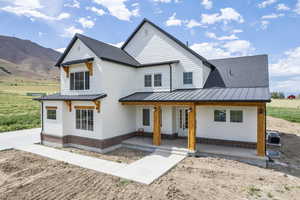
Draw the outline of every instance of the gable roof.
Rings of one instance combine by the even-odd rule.
[[[121,49],[124,49],[131,40],[135,35],[141,28],[146,22],[148,23],[165,35],[170,39],[189,52],[198,58],[207,66],[212,68],[212,69],[214,68],[213,64],[212,64],[206,59],[197,53],[186,45],[176,38],[161,28],[150,21],[148,19],[144,18],[143,20],[137,27],[125,42],[122,46]]]
[[[100,58],[105,58],[117,61],[120,61],[124,63],[132,66],[136,66],[141,64],[132,57],[125,51],[119,48],[105,43],[77,33],[73,38],[66,49],[57,62],[55,66],[60,66],[60,65],[70,50],[77,39],[79,39],[94,53]]]
[[[209,60],[216,68],[211,71],[203,88],[219,87],[236,88],[249,87],[247,88],[260,87],[269,87],[268,66],[268,59],[267,55],[256,55],[254,56],[247,56],[230,58]]]

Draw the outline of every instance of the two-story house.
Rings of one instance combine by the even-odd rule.
[[[152,136],[154,145],[160,145],[166,139],[186,138],[187,144],[186,148],[192,151],[196,151],[196,146],[206,142],[211,143],[256,148],[258,156],[265,156],[265,119],[266,103],[270,101],[267,55],[262,55],[210,60],[206,59],[145,18],[120,49],[77,33],[55,65],[60,68],[60,93],[38,98],[42,106],[42,142],[51,145],[72,146],[100,152],[108,151],[126,139],[138,135]]]

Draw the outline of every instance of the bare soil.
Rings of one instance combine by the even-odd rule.
[[[203,199],[207,200],[220,199],[236,200],[247,199],[283,199],[294,200],[299,199],[300,193],[300,175],[290,171],[283,167],[279,167],[275,169],[266,169],[253,166],[241,162],[217,158],[212,158],[208,157],[196,158],[189,157],[181,162],[164,176],[163,176],[150,185],[143,185],[116,177],[100,173],[61,162],[45,158],[32,154],[15,150],[0,151],[0,199],[83,199],[87,200],[92,199],[191,199]],[[294,162],[300,157],[298,149],[294,145],[300,146],[299,137],[290,130],[289,134],[284,134],[283,139],[285,143],[282,150],[287,159],[286,161]],[[272,127],[269,121],[272,118],[268,118],[268,128]],[[287,121],[285,125],[291,126]]]
[[[95,152],[88,151],[70,147],[65,147],[63,148],[58,148],[58,149],[71,152],[98,158],[102,159],[116,162],[120,163],[124,163],[129,164],[140,159],[145,156],[150,154],[149,152],[131,149],[122,147],[114,150],[110,152],[103,154],[102,154]]]

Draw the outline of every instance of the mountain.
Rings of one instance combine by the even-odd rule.
[[[4,36],[0,36],[0,77],[18,77],[27,79],[40,80],[58,80],[59,76],[59,72],[57,68],[58,67],[54,67],[55,63],[61,54],[53,49],[43,47],[29,40],[25,40],[14,37]]]

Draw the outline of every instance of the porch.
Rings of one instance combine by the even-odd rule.
[[[249,163],[265,167],[267,159],[266,157],[258,156],[256,150],[256,149],[229,146],[208,144],[196,143],[196,155],[203,156],[221,156],[235,160],[243,161]],[[163,139],[159,146],[153,144],[153,141],[151,137],[137,136],[126,140],[122,142],[122,145],[127,147],[141,150],[152,151],[159,151],[168,152],[176,154],[182,154],[186,155],[190,152],[187,146],[187,138],[167,139]]]

